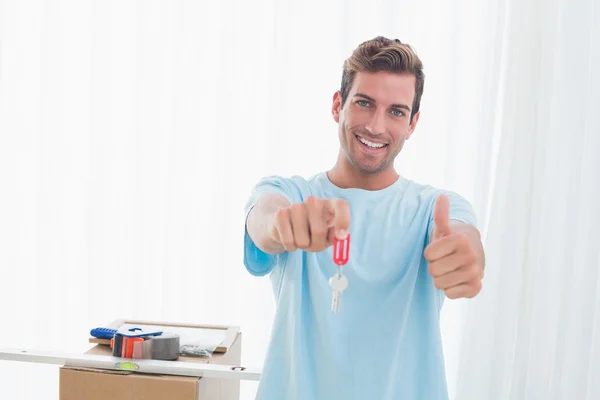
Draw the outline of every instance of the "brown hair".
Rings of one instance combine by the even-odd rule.
[[[353,84],[356,73],[361,71],[370,72],[379,72],[384,71],[401,74],[406,73],[414,75],[416,79],[415,90],[415,96],[412,107],[411,118],[419,111],[420,103],[424,88],[424,75],[422,62],[410,45],[403,43],[397,39],[389,39],[385,37],[380,36],[362,43],[355,49],[350,57],[344,62],[341,88],[342,108]]]

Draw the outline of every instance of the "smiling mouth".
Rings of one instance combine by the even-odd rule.
[[[358,141],[366,148],[372,150],[380,150],[388,146],[387,144],[381,143],[372,142],[363,138],[359,136],[355,135]]]

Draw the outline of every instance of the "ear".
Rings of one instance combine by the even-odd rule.
[[[413,118],[409,127],[409,129],[407,133],[406,140],[408,140],[416,128],[417,123],[419,119],[420,113],[420,111],[418,111],[413,117]]]
[[[334,94],[333,98],[332,109],[332,114],[334,119],[336,123],[339,123],[341,108],[341,106],[342,100],[340,91],[336,91]]]

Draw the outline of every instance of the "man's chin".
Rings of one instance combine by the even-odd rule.
[[[360,173],[364,174],[373,175],[377,174],[385,170],[389,166],[385,162],[373,163],[365,162],[361,160],[354,160],[353,164],[357,169]]]

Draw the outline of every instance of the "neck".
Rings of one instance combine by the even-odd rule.
[[[392,166],[386,167],[385,169],[375,173],[370,173],[359,171],[341,153],[338,160],[332,169],[327,172],[328,179],[336,186],[340,188],[357,188],[367,190],[381,190],[394,184],[398,180],[399,175]]]

